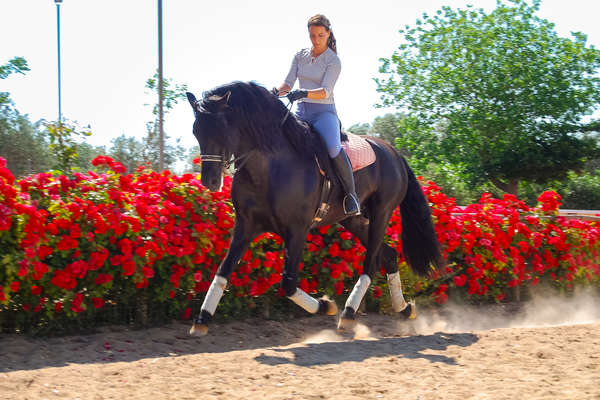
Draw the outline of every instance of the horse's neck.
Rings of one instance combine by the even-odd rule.
[[[271,173],[271,169],[276,168],[278,172],[285,173],[281,170],[302,168],[303,163],[305,162],[293,148],[287,140],[283,140],[281,147],[274,152],[270,152],[259,149],[251,143],[240,146],[235,156],[239,157],[246,154],[248,159],[244,161],[243,168],[248,170],[253,177],[257,178],[263,176],[269,176]]]

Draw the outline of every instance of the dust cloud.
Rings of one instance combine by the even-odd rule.
[[[309,336],[300,342],[306,344],[315,344],[347,341],[348,339],[357,340],[376,340],[376,337],[371,334],[371,330],[365,325],[361,323],[357,323],[355,327],[349,332],[342,333],[331,329],[323,330],[315,334]]]
[[[531,299],[512,309],[499,306],[483,306],[479,307],[454,304],[447,304],[436,310],[421,310],[417,319],[409,322],[403,321],[397,323],[398,333],[409,335],[422,334],[432,334],[438,332],[456,333],[479,330],[486,330],[502,328],[526,328],[586,324],[600,321],[600,295],[591,291],[582,291],[571,297],[561,297],[550,291],[538,290]]]
[[[581,291],[575,295],[567,297],[559,296],[553,291],[538,288],[531,299],[517,304],[472,306],[463,304],[450,303],[432,309],[418,308],[418,317],[414,320],[397,319],[396,324],[385,330],[384,336],[389,334],[405,336],[420,335],[429,335],[440,332],[451,333],[461,333],[473,331],[482,331],[503,328],[529,328],[568,325],[588,324],[600,322],[600,293],[591,291]],[[383,333],[379,331],[374,333],[364,324],[358,322],[353,330],[349,332],[340,332],[334,329],[326,329],[308,336],[299,342],[306,344],[315,344],[337,342],[342,342],[350,340],[375,340]]]

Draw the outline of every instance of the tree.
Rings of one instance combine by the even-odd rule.
[[[93,168],[91,162],[95,158],[100,155],[106,154],[106,148],[103,146],[94,146],[89,144],[85,142],[77,143],[77,156],[74,162],[74,166],[82,171],[88,171]]]
[[[136,139],[135,137],[128,137],[123,134],[122,135],[112,140],[112,146],[109,152],[109,156],[123,164],[126,168],[128,173],[133,173],[139,165],[143,164],[143,158],[144,144]]]
[[[152,110],[154,116],[154,120],[146,123],[147,135],[144,142],[144,147],[142,155],[144,162],[150,164],[154,170],[158,170],[159,166],[160,150],[160,136],[158,130],[158,104],[154,104]],[[170,109],[182,99],[186,99],[187,85],[183,84],[181,85],[177,84],[173,85],[171,79],[163,79],[164,113],[166,115]],[[177,139],[175,145],[171,145],[167,143],[169,137],[165,132],[164,137],[165,144],[164,147],[164,165],[167,169],[172,168],[176,161],[185,159],[185,149],[179,145],[180,138]],[[158,91],[158,74],[155,74],[153,78],[148,79],[145,87],[157,95]]]
[[[348,128],[348,131],[354,134],[361,135],[367,135],[379,137],[393,145],[395,145],[396,138],[400,135],[399,126],[400,121],[406,116],[401,113],[388,113],[383,116],[375,118],[372,124],[366,123],[362,124],[358,123]]]
[[[401,113],[388,113],[381,117],[376,117],[372,125],[371,131],[379,137],[393,145],[395,145],[396,141],[401,135],[400,128],[399,130],[400,123],[405,117],[405,115]]]
[[[53,162],[52,157],[48,150],[48,144],[39,129],[39,123],[34,123],[30,122],[27,116],[22,115],[16,110],[11,107],[5,105],[0,107],[0,156],[7,160],[7,166],[15,176],[20,177],[34,173],[46,171],[52,166]]]
[[[362,124],[358,123],[349,127],[348,130],[351,133],[358,135],[369,135],[371,131],[371,125],[368,123],[364,123]]]
[[[27,116],[19,113],[14,107],[8,92],[0,92],[0,157],[7,159],[7,166],[14,175],[18,177],[47,170],[52,164],[52,155],[47,151],[48,144],[39,129],[39,123],[32,123]],[[7,79],[11,74],[18,73],[22,74],[30,70],[25,59],[21,57],[14,57],[5,64],[0,66],[0,79]]]
[[[54,169],[60,170],[65,174],[71,174],[77,166],[79,167],[80,154],[79,153],[81,145],[75,139],[79,137],[88,137],[92,134],[88,127],[84,128],[79,127],[73,123],[67,122],[45,122],[45,134],[48,135],[50,143],[48,147],[55,160]],[[86,162],[85,168],[89,167]]]
[[[200,173],[201,169],[200,164],[194,163],[194,160],[201,156],[200,146],[196,145],[188,150],[187,157],[187,162],[184,168],[184,173]]]
[[[405,41],[389,59],[383,58],[380,71],[386,78],[376,79],[383,104],[408,109],[409,117],[401,121],[402,136],[397,143],[409,151],[416,163],[449,162],[473,183],[489,180],[502,190],[516,194],[520,180],[536,182],[564,178],[570,170],[581,170],[587,160],[598,154],[598,144],[588,132],[597,129],[598,122],[584,123],[584,116],[591,114],[600,101],[600,79],[596,74],[600,61],[600,51],[586,45],[586,35],[572,32],[572,39],[559,37],[552,23],[535,15],[541,2],[536,0],[530,5],[522,0],[513,0],[506,4],[499,0],[496,9],[489,14],[480,9],[455,10],[445,6],[432,17],[425,14],[414,26],[402,31]]]
[[[14,73],[19,73],[24,74],[25,72],[30,70],[25,59],[21,57],[15,57],[10,60],[4,65],[0,65],[0,79],[5,79],[9,76]],[[0,92],[0,105],[11,104],[10,96],[8,92]]]

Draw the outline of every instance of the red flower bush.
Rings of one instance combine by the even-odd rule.
[[[26,313],[32,324],[43,324],[56,318],[77,318],[82,315],[92,316],[109,306],[161,308],[168,315],[189,318],[191,297],[207,291],[215,272],[229,245],[235,215],[230,200],[231,178],[226,176],[222,192],[211,193],[202,186],[197,175],[176,176],[167,171],[158,173],[141,168],[134,173],[125,175],[121,164],[104,155],[92,161],[99,170],[75,174],[71,177],[46,173],[34,175],[16,182],[0,158],[0,312]],[[437,235],[448,263],[447,272],[419,280],[410,273],[401,255],[401,223],[399,209],[395,211],[387,231],[386,242],[397,250],[406,294],[411,297],[424,294],[443,304],[453,293],[474,299],[503,300],[508,288],[546,281],[568,288],[575,284],[599,281],[600,228],[597,223],[566,219],[556,216],[561,197],[551,191],[539,196],[539,205],[532,210],[512,195],[497,200],[486,194],[476,203],[461,209],[432,182],[420,182],[430,203]],[[308,234],[301,266],[299,286],[308,293],[345,297],[362,271],[365,249],[354,236],[340,227],[325,225]],[[222,299],[225,308],[245,300],[250,308],[254,296],[270,296],[275,303],[282,295],[279,284],[284,263],[281,238],[268,232],[255,239],[229,280],[229,295]],[[386,302],[384,272],[374,278],[370,299]]]

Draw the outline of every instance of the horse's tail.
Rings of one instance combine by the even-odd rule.
[[[425,196],[413,172],[406,161],[404,157],[401,157],[406,169],[408,178],[408,185],[406,195],[400,205],[402,228],[401,238],[402,240],[402,248],[404,256],[411,268],[416,274],[424,275],[431,271],[430,266],[432,264],[438,269],[442,269],[445,263],[441,255],[439,245],[434,228],[429,207]]]

